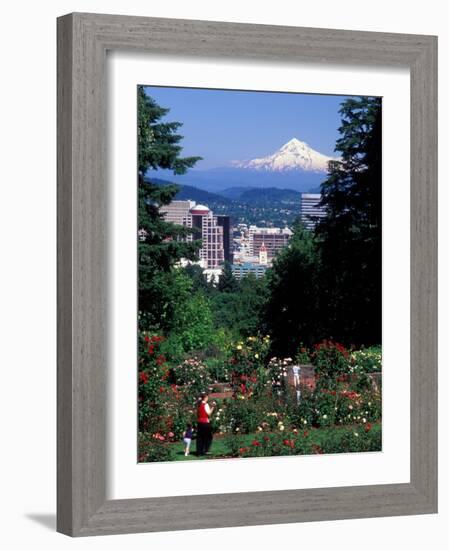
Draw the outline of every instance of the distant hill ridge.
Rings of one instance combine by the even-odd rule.
[[[191,200],[206,205],[217,215],[229,215],[235,224],[242,223],[275,227],[291,226],[300,214],[301,202],[301,193],[291,189],[284,189],[272,187],[254,187],[240,186],[228,188],[216,193],[192,186],[157,178],[150,177],[145,179],[159,185],[170,185],[174,183],[180,188],[174,200]],[[315,191],[309,187],[310,193]]]
[[[225,189],[217,193],[210,192],[193,186],[175,183],[180,189],[176,197],[177,200],[193,200],[200,203],[217,202],[225,204],[230,204],[235,201],[242,203],[251,204],[263,202],[296,202],[301,200],[301,192],[290,189],[282,189],[274,187],[261,188],[253,187],[233,187]],[[145,178],[159,185],[169,185],[174,183],[160,178]],[[318,188],[307,191],[311,193],[320,193]]]
[[[191,200],[200,203],[211,204],[219,202],[224,205],[228,204],[231,205],[233,201],[229,198],[220,194],[214,193],[192,186],[177,183],[158,178],[145,178],[145,179],[159,185],[169,185],[176,184],[180,189],[175,198],[177,200]]]

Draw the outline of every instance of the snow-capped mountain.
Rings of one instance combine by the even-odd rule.
[[[308,144],[297,139],[293,138],[271,155],[264,157],[241,161],[231,161],[232,167],[263,171],[276,172],[282,172],[296,170],[300,170],[310,172],[327,172],[328,162],[334,159],[318,152],[310,147]]]
[[[328,162],[333,159],[313,149],[307,144],[297,139],[293,138],[271,155],[244,161],[232,161],[225,166],[205,170],[193,169],[180,176],[173,176],[173,174],[155,173],[152,177],[159,177],[183,185],[191,186],[211,192],[218,193],[223,190],[235,187],[268,188],[289,189],[301,192],[309,192],[320,187],[321,183],[327,178]]]

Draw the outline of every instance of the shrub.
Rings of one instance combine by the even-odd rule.
[[[301,365],[307,364],[310,363],[311,358],[310,357],[310,352],[306,346],[302,343],[301,343],[298,351],[296,356],[295,357],[295,363]]]
[[[173,368],[176,384],[183,387],[183,394],[189,399],[194,401],[203,392],[207,392],[212,381],[207,367],[204,363],[200,362],[197,358],[193,357],[194,358],[187,359]]]
[[[229,430],[232,432],[248,433],[255,432],[260,425],[265,419],[265,414],[264,409],[260,404],[253,400],[244,398],[244,396],[240,396],[227,402],[224,415],[224,420]]]
[[[229,436],[225,442],[231,456],[250,457],[282,456],[297,455],[329,454],[349,452],[381,451],[381,425],[370,425],[362,427],[348,427],[337,429],[333,428],[318,430],[313,429],[297,430],[280,433],[273,433],[257,435],[250,443],[247,438],[243,438],[239,436]]]
[[[163,428],[163,417],[165,413],[165,409],[164,404],[166,400],[166,393],[170,387],[168,381],[169,373],[169,369],[164,355],[160,353],[160,346],[164,339],[162,336],[142,332],[139,336],[139,385],[138,389],[139,407],[139,429],[144,432],[151,430],[157,431]]]
[[[320,343],[315,345],[315,349],[311,356],[312,362],[315,366],[315,372],[322,377],[329,379],[333,379],[340,374],[349,372],[349,353],[343,345],[326,340],[324,340]]]
[[[293,362],[291,358],[280,359],[273,357],[269,362],[267,367],[272,388],[272,392],[280,392],[285,391],[287,383],[288,375],[288,370]]]
[[[231,362],[233,366],[232,370],[237,375],[250,375],[259,368],[265,366],[270,343],[270,340],[268,336],[263,337],[259,336],[250,336],[244,340],[238,341],[233,350]]]
[[[362,373],[370,373],[381,372],[382,368],[382,352],[380,346],[373,346],[371,347],[352,352],[350,355],[350,371],[357,374]]]
[[[139,451],[138,462],[154,462],[167,461],[171,459],[171,455],[170,450],[165,441],[158,438],[159,434],[151,435],[139,433]]]

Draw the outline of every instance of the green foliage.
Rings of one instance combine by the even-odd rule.
[[[190,278],[192,283],[192,292],[201,292],[205,294],[210,294],[213,290],[213,285],[207,282],[207,280],[203,272],[203,268],[196,264],[189,264],[183,268],[184,274]]]
[[[378,451],[382,450],[381,425],[376,425],[367,427],[351,427],[338,429],[305,430],[271,434],[257,435],[250,441],[245,437],[237,438],[233,436],[228,437],[227,442],[228,451],[231,456],[238,457],[292,456],[297,455],[327,454],[336,453]]]
[[[219,292],[230,293],[235,293],[238,289],[238,283],[234,276],[232,272],[231,266],[229,262],[225,262],[223,266],[222,273],[219,280],[217,287]]]
[[[309,364],[311,360],[311,354],[309,349],[301,342],[299,348],[295,357],[295,363],[299,365]]]
[[[308,346],[322,338],[324,329],[322,315],[320,307],[321,299],[319,290],[320,260],[313,234],[303,228],[302,224],[298,223],[293,227],[293,235],[290,240],[288,247],[284,248],[274,261],[272,269],[267,272],[269,295],[265,309],[264,322],[268,332],[272,337],[272,351],[275,355],[288,356],[293,356],[297,350],[299,342],[304,341]]]
[[[215,326],[225,328],[234,334],[235,338],[249,336],[258,333],[263,326],[262,321],[268,292],[265,278],[257,279],[252,273],[239,282],[233,277],[233,282],[226,286],[227,290],[219,291],[219,286],[216,292],[211,292],[211,304],[214,318]],[[229,290],[229,285],[236,286],[234,291]]]
[[[139,433],[139,454],[138,461],[143,463],[148,462],[158,462],[171,460],[171,454],[170,449],[166,443],[146,433]]]
[[[147,285],[143,285],[145,288],[140,288],[141,294],[145,298],[140,300],[141,311],[141,322],[140,326],[141,330],[157,330],[169,332],[179,325],[179,310],[185,308],[191,296],[192,288],[191,280],[183,274],[181,270],[176,269],[172,269],[168,271],[158,271],[153,273]],[[139,287],[142,284],[139,278]]]
[[[252,336],[238,342],[235,346],[233,352],[233,356],[231,361],[233,365],[233,371],[239,375],[252,375],[260,367],[265,367],[269,351],[270,341],[269,337]]]
[[[165,406],[165,396],[169,386],[167,382],[169,371],[165,356],[160,352],[160,348],[163,337],[156,335],[152,335],[145,333],[139,333],[139,387],[138,391],[139,405],[139,430],[142,432],[153,431],[151,432],[165,431],[165,419],[167,412]]]
[[[169,204],[178,191],[176,185],[161,186],[144,179],[147,168],[161,168],[170,169],[177,173],[182,173],[195,164],[199,157],[180,158],[181,149],[179,143],[183,137],[175,133],[181,124],[177,122],[161,123],[160,119],[167,114],[169,110],[158,106],[156,102],[146,94],[144,88],[139,85],[138,92],[138,150],[139,162],[138,185],[138,216],[139,232],[138,251],[139,273],[139,309],[142,313],[141,320],[145,323],[140,329],[157,329],[164,328],[164,320],[168,319],[168,310],[172,307],[169,302],[173,300],[170,273],[174,266],[181,258],[196,259],[200,242],[186,242],[182,240],[191,230],[165,221],[159,210],[161,206]]]
[[[343,345],[341,344],[326,340],[324,340],[320,343],[315,345],[314,350],[311,356],[313,365],[315,366],[315,373],[323,377],[332,379],[341,374],[349,372],[349,353]]]
[[[181,387],[190,404],[195,402],[202,392],[207,392],[211,384],[211,379],[207,366],[195,358],[185,360],[173,368],[176,384]]]
[[[212,343],[214,338],[214,328],[209,303],[206,297],[200,293],[196,293],[189,297],[189,299],[175,308],[173,319],[172,333],[171,337],[178,339],[182,346],[183,351],[187,353],[192,351],[201,349]]]
[[[340,136],[335,147],[341,154],[341,161],[331,162],[328,179],[321,185],[322,203],[327,209],[327,215],[319,224],[316,231],[322,264],[321,287],[325,299],[322,304],[322,316],[327,319],[327,334],[346,343],[367,344],[381,342],[381,209],[382,205],[381,154],[381,98],[360,97],[346,100],[341,106],[342,124],[339,130]]]
[[[269,379],[272,387],[272,390],[277,393],[286,391],[287,385],[288,371],[292,364],[292,359],[290,358],[281,359],[274,357],[270,359],[267,367]]]
[[[180,158],[182,148],[179,144],[183,137],[176,133],[183,123],[178,122],[159,122],[168,113],[169,109],[161,107],[146,93],[144,86],[138,86],[138,165],[139,171],[142,175],[149,169],[170,169],[176,174],[184,174],[188,168],[192,168],[201,157],[192,157]]]
[[[365,348],[352,352],[350,356],[350,371],[356,373],[372,373],[381,372],[382,368],[382,355],[380,346],[370,346],[372,347]]]
[[[226,419],[229,430],[234,433],[248,433],[255,432],[265,417],[266,412],[257,401],[249,399],[245,399],[241,395],[242,399],[237,398],[232,400],[227,403],[225,419]]]

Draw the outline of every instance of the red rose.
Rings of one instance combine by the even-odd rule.
[[[140,382],[145,384],[147,383],[149,379],[149,375],[145,372],[141,372],[139,376],[139,378]]]

